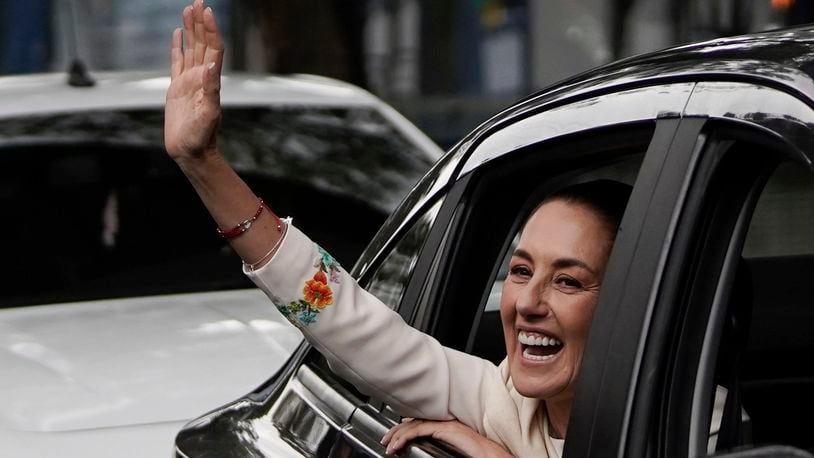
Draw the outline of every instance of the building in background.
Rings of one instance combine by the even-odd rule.
[[[365,87],[395,105],[443,146],[448,147],[475,125],[518,98],[574,74],[621,57],[659,49],[674,44],[774,28],[814,21],[814,0],[447,0],[209,0],[219,17],[227,42],[227,68],[257,72],[312,73],[338,78]],[[167,68],[167,50],[172,29],[180,24],[179,0],[0,0],[0,74],[63,70],[75,58],[81,58],[91,70]]]

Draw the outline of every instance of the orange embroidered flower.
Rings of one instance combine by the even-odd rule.
[[[333,303],[333,296],[332,291],[327,284],[327,279],[325,275],[322,271],[318,271],[312,279],[306,281],[303,291],[304,297],[307,302],[315,306],[319,309],[323,309]]]

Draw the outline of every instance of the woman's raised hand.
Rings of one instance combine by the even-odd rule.
[[[404,448],[410,441],[420,437],[429,437],[446,443],[456,448],[468,456],[475,458],[502,458],[513,456],[500,445],[481,435],[474,430],[456,420],[446,421],[437,421],[414,419],[408,419],[390,429],[380,442],[388,448],[386,452],[389,456]]]
[[[183,9],[183,31],[179,28],[174,31],[172,38],[171,61],[171,83],[167,93],[165,109],[165,147],[172,158],[179,164],[191,160],[204,158],[205,155],[216,153],[216,134],[221,115],[220,104],[220,79],[223,60],[224,46],[212,9],[203,5],[203,0],[194,0],[193,4]]]

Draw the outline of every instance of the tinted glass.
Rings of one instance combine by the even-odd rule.
[[[755,210],[750,226],[744,249],[744,256],[748,258],[771,256],[806,255],[814,255],[814,238],[811,231],[811,225],[814,220],[814,184],[810,171],[793,163],[785,163],[778,168],[765,187]]]
[[[432,160],[379,113],[370,107],[340,108],[291,106],[287,107],[225,108],[219,140],[224,156],[241,172],[254,173],[305,183],[315,188],[352,196],[389,214],[432,164]],[[163,147],[163,114],[158,109],[115,112],[101,111],[0,120],[0,144],[14,142],[96,142]]]
[[[240,271],[240,261],[214,233],[213,223],[184,177],[163,150],[162,113],[143,110],[127,112],[95,112],[35,117],[0,121],[0,205],[4,209],[0,233],[8,243],[1,269],[0,306],[8,306],[130,296],[251,287]],[[368,109],[288,108],[278,111],[266,109],[233,110],[225,115],[221,144],[229,159],[258,194],[266,199],[279,214],[293,216],[296,224],[347,266],[351,266],[387,215],[429,166],[428,160],[377,113]]]
[[[728,387],[733,396],[721,398],[722,409],[721,430],[731,429],[738,432],[737,440],[729,441],[727,445],[777,443],[788,444],[807,449],[814,448],[808,421],[798,421],[814,413],[814,367],[810,363],[814,345],[814,297],[810,285],[814,277],[814,234],[811,230],[811,222],[814,217],[814,173],[797,163],[783,163],[775,172],[761,194],[750,225],[743,253],[743,261],[732,293],[731,306],[734,324],[725,330],[722,347],[730,348],[735,341],[739,347],[719,361],[719,372],[733,369],[735,382]],[[740,423],[726,414],[725,402],[741,406]]]
[[[394,309],[398,307],[419,255],[420,251],[441,206],[440,200],[416,222],[413,226],[394,247],[374,273],[367,286],[367,290],[389,307]]]

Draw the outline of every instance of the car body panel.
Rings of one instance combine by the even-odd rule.
[[[108,458],[112,456],[124,458],[167,457],[173,455],[172,439],[184,422],[168,422],[142,425],[134,425],[126,427],[43,433],[0,430],[0,441],[5,456],[36,458],[69,457],[96,458]]]
[[[0,334],[3,344],[0,356],[5,369],[0,380],[1,423],[5,428],[33,432],[71,431],[185,420],[200,412],[200,399],[209,399],[213,406],[225,403],[253,389],[271,373],[277,372],[303,338],[282,316],[270,307],[264,295],[258,290],[233,291],[106,300],[0,310]]]

